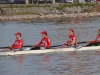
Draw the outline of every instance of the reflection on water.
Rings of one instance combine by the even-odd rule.
[[[0,71],[1,75],[14,75],[12,74],[17,75],[99,75],[100,73],[100,51],[82,51],[78,52],[69,52],[63,53],[65,52],[58,53],[60,52],[56,53],[40,54],[28,55],[14,56],[4,57],[0,57],[0,64],[3,64],[1,65],[0,66],[1,67],[3,68],[0,68]]]
[[[13,56],[0,56],[0,75],[99,75],[100,73],[100,51],[89,51],[71,52],[64,52],[66,53],[60,51],[56,53],[40,54],[29,55]],[[0,47],[5,46],[11,45],[14,42],[15,38],[14,34],[18,31],[22,32],[22,38],[24,39],[25,43],[25,45],[29,45],[34,44],[40,41],[41,37],[42,37],[40,33],[43,30],[47,30],[49,34],[48,34],[52,41],[52,44],[55,45],[61,44],[67,40],[69,33],[68,33],[70,28],[71,28],[75,29],[75,33],[77,37],[78,41],[83,41],[92,40],[96,38],[98,30],[100,26],[99,24],[100,22],[100,18],[98,17],[94,17],[96,18],[84,18],[70,19],[72,18],[66,19],[58,19],[48,20],[30,21],[6,21],[0,22]]]

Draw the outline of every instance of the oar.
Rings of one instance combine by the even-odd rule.
[[[0,49],[7,48],[9,47],[0,47]]]
[[[86,42],[78,42],[77,44],[88,43]],[[58,47],[63,45],[56,45],[54,46],[50,46],[53,47]],[[27,46],[22,46],[25,47],[33,47],[30,45],[25,45]],[[0,49],[7,48],[9,47],[0,47]]]
[[[27,46],[22,46],[25,47],[32,47],[32,45],[25,45]]]
[[[83,42],[79,42],[76,44],[79,44],[88,43],[85,41]]]
[[[83,42],[79,42],[76,44],[79,44],[88,43],[85,41]],[[63,45],[56,45],[54,46],[50,46],[53,47],[58,47]]]
[[[58,47],[63,45],[56,45],[54,46],[50,46],[53,47]]]
[[[27,46],[22,46],[25,47],[33,47],[30,45],[25,45]],[[9,48],[7,47],[0,47],[0,49]]]

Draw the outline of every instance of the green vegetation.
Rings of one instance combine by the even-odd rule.
[[[79,4],[74,4],[71,6],[78,6],[82,7],[87,6],[95,6],[97,4],[95,3],[77,3]]]
[[[45,5],[35,4],[31,5],[33,4],[28,5],[20,4],[22,5],[18,4],[8,4],[6,5],[0,5],[2,8],[24,8],[37,7],[50,7],[50,5],[46,5],[45,3]]]
[[[67,4],[61,4],[61,3],[57,5],[47,4],[33,4],[27,5],[23,4],[19,5],[21,4],[11,4],[5,5],[7,4],[1,5],[0,6],[0,12],[2,9],[2,13],[8,14],[12,15],[11,14],[14,15],[18,15],[31,14],[37,14],[40,12],[35,11],[35,13],[33,9],[32,12],[31,9],[29,9],[30,11],[28,11],[27,12],[27,7],[28,8],[32,8],[36,7],[38,10],[38,7],[41,7],[45,9],[46,8],[51,11],[55,10],[53,9],[61,10],[65,10],[65,8],[70,7],[81,7],[79,9],[80,11],[82,7],[82,12],[81,10],[82,13],[89,12],[100,12],[100,3],[83,3],[73,4],[69,4],[65,3]],[[9,12],[8,10],[8,12],[3,8],[10,8],[11,12],[10,14]],[[18,12],[16,12],[16,11],[18,7]],[[76,11],[75,11],[76,13],[78,12]],[[26,9],[22,9],[25,8],[26,8]]]
[[[55,8],[58,10],[63,10],[68,6],[64,5],[60,5],[60,3],[58,7]]]
[[[3,8],[9,8],[12,7],[12,8],[30,8],[30,7],[44,7],[45,9],[46,7],[57,7],[58,10],[61,10],[64,9],[65,7],[77,7],[77,6],[84,7],[84,6],[94,6],[94,7],[98,5],[100,5],[99,3],[98,4],[96,3],[61,4],[61,3],[58,6],[53,6],[52,4],[30,4],[30,5],[25,5],[25,4],[8,4],[6,5],[4,4],[4,5],[2,5]],[[1,5],[0,6],[1,6]]]
[[[82,8],[86,6],[90,7],[94,7],[97,6],[97,3],[79,3],[77,4],[59,4],[59,6],[55,7],[59,10],[63,10],[67,7],[76,7],[80,6]]]
[[[93,10],[85,9],[81,12],[83,13],[88,12],[89,13]]]

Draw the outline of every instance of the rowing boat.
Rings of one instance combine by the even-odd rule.
[[[91,50],[100,50],[100,46],[96,46],[88,47],[82,47],[80,46],[76,48],[58,48],[52,49],[38,50],[26,50],[14,52],[0,52],[0,55],[16,55],[29,54],[39,54],[43,53],[56,52],[63,52],[74,51],[78,51]]]

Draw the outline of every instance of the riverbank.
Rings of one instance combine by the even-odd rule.
[[[18,20],[34,20],[38,19],[36,20],[40,19],[38,20],[43,19],[50,19],[59,18],[57,19],[64,18],[74,18],[87,17],[94,17],[98,16],[96,17],[100,16],[100,13],[98,12],[95,12],[91,13],[81,13],[67,14],[55,14],[43,15],[44,14],[38,15],[31,15],[33,14],[29,15],[20,15],[6,16],[0,16],[0,20],[3,21],[9,20],[7,21],[11,20],[9,21]]]
[[[11,5],[13,4],[9,5],[0,5],[0,11],[1,11],[0,15],[0,19],[1,21],[6,20],[25,20],[40,19],[46,19],[61,18],[71,18],[86,17],[91,17],[100,16],[100,11],[99,7],[100,9],[100,4],[98,3],[86,3],[82,4],[63,4],[49,5],[51,4],[47,5]]]

